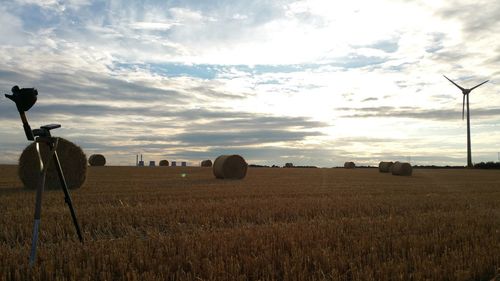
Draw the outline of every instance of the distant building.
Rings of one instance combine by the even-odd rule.
[[[154,167],[155,165],[155,161],[150,161],[149,164],[150,167]]]
[[[139,155],[136,155],[136,166],[138,166],[143,167],[144,165],[143,157],[141,153],[140,156],[140,162],[139,159]]]
[[[181,166],[185,167],[186,165],[187,167],[187,163],[185,162],[181,162]]]
[[[178,166],[177,165],[176,161],[172,161],[171,164],[172,167]]]

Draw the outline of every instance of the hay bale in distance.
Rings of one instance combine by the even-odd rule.
[[[244,158],[239,155],[222,155],[217,157],[213,165],[213,172],[215,177],[219,179],[243,179],[246,175],[248,165],[244,159]]]
[[[201,161],[200,166],[203,167],[212,167],[213,164],[211,160],[207,159],[209,160],[205,160]]]
[[[344,168],[351,169],[355,168],[355,163],[353,162],[345,162],[344,164]]]
[[[387,173],[391,172],[391,168],[394,163],[393,162],[389,162],[381,161],[379,164],[379,172],[383,173]]]
[[[59,138],[57,150],[58,155],[68,188],[73,189],[80,188],[84,183],[86,179],[87,169],[87,160],[86,156],[81,148],[75,144],[63,138]],[[25,188],[30,189],[37,189],[40,178],[40,163],[34,142],[25,148],[19,159],[18,174]],[[46,176],[45,189],[61,189],[62,187],[52,158]],[[47,145],[41,143],[39,144],[44,166],[48,161],[49,149]]]
[[[412,174],[412,167],[410,163],[402,162],[396,162],[391,166],[392,175],[409,176],[413,175]]]
[[[293,168],[294,167],[293,163],[285,163],[285,166],[283,167],[288,168]]]
[[[160,160],[159,162],[159,166],[169,166],[169,164],[168,160]]]
[[[106,162],[106,161],[105,157],[101,154],[92,154],[88,159],[89,165],[92,166],[105,166]]]

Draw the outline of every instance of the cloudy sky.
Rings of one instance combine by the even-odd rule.
[[[55,0],[6,0],[0,7],[0,91],[7,94],[13,85],[38,88],[38,103],[27,113],[33,127],[53,123],[63,124],[55,133],[80,145],[87,154],[103,153],[111,165],[130,165],[135,163],[135,154],[143,153],[146,161],[165,159],[196,163],[227,153],[243,155],[251,164],[282,164],[289,161],[299,165],[335,166],[349,160],[362,164],[376,164],[381,160],[411,160],[414,164],[466,165],[466,123],[461,119],[462,96],[458,89],[443,78],[443,73],[467,88],[491,80],[470,94],[473,162],[497,160],[500,149],[500,2],[496,0],[461,1],[391,0],[370,1],[260,0],[175,1]],[[15,106],[3,96],[0,101],[0,163],[16,163],[21,151],[27,144]]]

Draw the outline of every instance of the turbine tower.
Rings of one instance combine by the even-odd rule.
[[[469,89],[466,89],[460,86],[450,79],[444,75],[443,75],[445,78],[461,90],[463,95],[463,101],[462,120],[464,119],[465,101],[467,105],[467,165],[468,169],[473,167],[471,153],[471,147],[470,126],[470,120],[469,99],[469,95],[471,91],[489,81],[490,80],[487,80]]]

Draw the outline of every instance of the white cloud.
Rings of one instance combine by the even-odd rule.
[[[178,25],[178,23],[172,22],[173,23],[165,22],[136,22],[129,25],[134,29],[156,30],[167,30],[171,28],[175,25]]]
[[[92,0],[14,0],[21,5],[33,5],[38,6],[44,9],[48,9],[60,12],[64,12],[68,8],[73,9],[77,9],[83,6],[89,5]]]
[[[345,140],[344,151],[329,151],[332,159],[340,155],[354,156],[356,152],[363,151],[361,159],[373,159],[385,153],[395,155],[418,154],[427,159],[450,159],[445,156],[461,157],[465,143],[459,140],[447,141],[447,137],[460,138],[466,132],[459,113],[456,121],[406,117],[391,118],[387,117],[346,118],[340,108],[362,109],[367,107],[380,108],[412,108],[420,112],[431,109],[447,111],[461,110],[461,94],[440,74],[447,74],[465,86],[474,85],[486,79],[493,80],[471,94],[471,107],[477,147],[481,158],[494,149],[499,135],[487,133],[489,122],[499,121],[495,116],[476,118],[473,113],[479,109],[500,107],[496,102],[500,80],[493,74],[499,74],[500,23],[494,20],[500,13],[500,3],[484,0],[477,4],[457,1],[451,4],[443,1],[403,1],[387,0],[374,2],[358,1],[343,2],[310,0],[266,3],[262,2],[186,2],[174,7],[163,1],[142,1],[138,3],[119,1],[37,1],[23,0],[0,7],[0,44],[0,84],[7,89],[14,83],[42,88],[40,103],[88,105],[89,112],[95,112],[100,106],[112,103],[117,108],[136,108],[126,117],[145,128],[125,131],[130,134],[175,134],[184,131],[179,127],[169,127],[173,117],[141,116],[136,113],[145,106],[170,111],[174,108],[192,113],[192,122],[182,121],[177,126],[192,126],[202,122],[193,116],[198,109],[244,112],[257,116],[268,115],[287,117],[299,116],[328,124],[320,129],[325,135],[311,135],[299,141],[288,141],[279,145],[286,147],[320,149]],[[64,115],[65,123],[71,128],[81,127],[87,121],[90,127],[102,125],[92,144],[105,140],[126,147],[116,136],[106,136],[106,132],[119,132],[124,129],[124,115],[108,115],[103,118]],[[43,9],[30,17],[24,15],[34,4]],[[486,12],[471,15],[478,4],[488,8]],[[178,65],[189,68],[186,74],[175,76]],[[368,141],[388,137],[395,140],[389,143]],[[171,150],[182,153],[194,148],[179,147]],[[213,75],[193,75],[197,71],[210,71]],[[200,64],[213,65],[198,68]],[[152,126],[162,127],[155,131]]]
[[[16,0],[16,2],[22,5],[37,5],[43,7],[48,7],[55,6],[60,4],[60,1],[56,0]]]
[[[170,7],[169,12],[173,17],[175,20],[185,24],[191,23],[195,24],[200,23],[207,21],[217,21],[213,18],[211,18],[203,15],[201,12],[188,9],[184,8],[171,8]]]
[[[0,7],[0,12],[2,16],[0,18],[0,43],[4,46],[8,45],[13,46],[18,46],[22,45],[27,42],[25,39],[26,33],[23,29],[23,23],[21,19],[12,14],[4,7]]]

